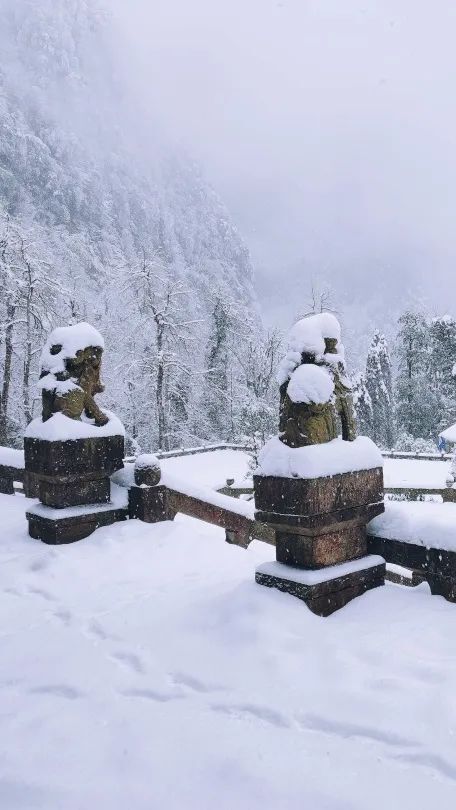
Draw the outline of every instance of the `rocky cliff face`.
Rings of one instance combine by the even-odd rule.
[[[111,402],[127,422],[131,417],[133,435],[148,434],[148,447],[154,442],[155,401],[163,424],[175,418],[185,422],[194,405],[195,372],[203,375],[215,306],[223,307],[230,325],[222,340],[250,318],[258,325],[249,254],[220,199],[208,185],[191,159],[163,140],[145,99],[134,98],[127,88],[117,56],[123,42],[110,15],[92,0],[4,0],[0,13],[0,239],[7,247],[0,265],[0,287],[5,294],[0,304],[0,369],[7,396],[0,395],[0,420],[24,422],[38,409],[29,403],[37,369],[35,349],[51,326],[81,319],[93,322],[112,341],[111,360],[107,359],[107,375],[112,375]],[[192,435],[212,435],[203,418],[192,420]],[[158,336],[162,317],[173,320],[165,323],[162,345]],[[17,402],[25,397],[28,403],[24,414]],[[157,373],[162,387],[157,396]],[[168,305],[165,317],[157,311]]]

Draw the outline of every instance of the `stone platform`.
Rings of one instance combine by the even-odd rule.
[[[58,509],[52,508],[40,503],[30,508],[26,514],[29,525],[29,536],[50,545],[68,544],[86,538],[98,528],[102,526],[110,525],[117,521],[128,519],[129,515],[127,491],[112,484],[111,499],[109,503],[89,506],[80,506]]]
[[[328,616],[368,590],[384,585],[385,577],[385,562],[381,556],[369,555],[357,560],[312,571],[296,568],[277,562],[266,563],[256,568],[256,583],[288,593],[304,601],[311,611],[320,616]]]
[[[74,542],[89,536],[97,527],[128,518],[128,503],[125,491],[111,484],[110,475],[123,467],[124,437],[118,435],[52,441],[52,440],[26,436],[24,444],[26,472],[38,486],[39,504],[30,508],[27,513],[30,536],[49,544],[63,544]]]

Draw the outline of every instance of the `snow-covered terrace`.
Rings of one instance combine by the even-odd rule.
[[[425,585],[413,590],[388,584],[361,597],[328,619],[317,618],[293,597],[254,585],[254,566],[273,557],[275,549],[255,541],[247,551],[225,544],[223,531],[187,518],[151,526],[133,520],[98,530],[90,539],[66,547],[48,547],[27,537],[24,497],[0,496],[2,531],[0,546],[0,607],[3,617],[3,655],[0,668],[0,708],[2,719],[0,806],[6,810],[82,810],[88,807],[184,810],[233,810],[300,810],[304,807],[327,810],[435,807],[452,809],[456,788],[454,753],[456,706],[454,698],[456,607],[431,595]]]
[[[430,594],[426,584],[414,589],[391,585],[370,592],[327,619],[319,619],[292,597],[254,584],[254,567],[273,558],[274,548],[254,541],[247,551],[225,544],[223,530],[180,516],[172,523],[149,525],[134,520],[98,530],[91,538],[71,546],[49,547],[28,538],[24,497],[0,495],[0,607],[3,617],[3,656],[0,666],[0,710],[2,717],[0,808],[7,810],[84,810],[89,807],[184,810],[233,810],[303,810],[367,810],[434,806],[444,810],[454,807],[456,768],[454,764],[456,649],[452,643],[456,626],[456,606]],[[248,455],[232,450],[165,460],[167,474],[182,477],[199,486],[221,487],[228,476],[241,482],[248,468]],[[446,474],[446,462],[386,461],[386,474],[401,482],[433,484]]]

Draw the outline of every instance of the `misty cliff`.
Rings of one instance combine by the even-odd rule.
[[[92,321],[108,337],[105,373],[108,379],[108,403],[119,410],[131,438],[150,447],[157,441],[156,422],[161,424],[161,442],[165,445],[192,440],[240,435],[232,402],[238,398],[237,415],[243,413],[249,396],[241,368],[230,347],[240,329],[247,341],[259,328],[249,255],[221,200],[205,182],[196,165],[173,144],[164,142],[145,99],[137,99],[129,90],[118,59],[123,39],[107,11],[88,0],[4,0],[0,13],[0,241],[5,247],[0,264],[0,373],[0,421],[20,430],[39,406],[32,394],[38,371],[37,349],[51,325],[81,319]],[[206,414],[207,401],[223,404]],[[163,342],[157,345],[157,333],[165,323]],[[218,358],[209,372],[208,357]],[[161,386],[157,391],[157,367]]]
[[[222,278],[238,296],[250,296],[251,269],[248,253],[216,194],[206,186],[192,162],[160,144],[158,131],[145,131],[140,108],[136,108],[116,71],[115,47],[121,47],[108,15],[85,0],[43,0],[38,4],[25,0],[5,1],[0,28],[2,63],[0,74],[0,197],[11,215],[35,220],[48,229],[51,242],[58,241],[58,247],[83,260],[87,272],[108,270],[111,260],[130,260],[146,242],[150,248],[163,250],[177,271],[195,273],[206,284]]]

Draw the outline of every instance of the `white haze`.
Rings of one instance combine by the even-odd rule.
[[[190,0],[117,0],[123,32],[130,44],[121,52],[139,97],[168,136],[181,144],[202,163],[206,174],[225,199],[251,251],[256,268],[257,290],[268,320],[284,327],[306,304],[312,278],[318,288],[327,281],[338,290],[340,306],[352,322],[356,314],[362,335],[377,325],[391,330],[394,318],[408,303],[423,303],[433,312],[454,311],[456,237],[454,228],[456,164],[454,108],[456,5],[448,0],[431,4],[415,0]]]

